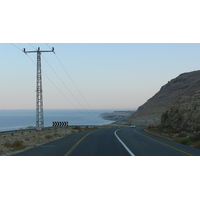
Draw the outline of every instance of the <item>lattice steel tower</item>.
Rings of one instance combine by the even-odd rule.
[[[56,53],[54,52],[54,48],[53,46],[51,51],[41,51],[39,46],[37,51],[26,51],[24,47],[23,52],[27,54],[28,53],[37,53],[37,76],[36,93],[36,129],[41,130],[44,126],[43,108],[43,104],[42,87],[42,79],[41,62],[41,53],[44,52],[51,52]]]

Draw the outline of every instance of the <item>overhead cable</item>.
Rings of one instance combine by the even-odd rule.
[[[52,80],[42,71],[43,74],[54,86],[68,101],[78,110],[81,112],[70,100],[65,96],[67,95],[63,95],[65,94],[52,82],[54,81],[50,81]],[[26,54],[30,60],[34,63],[35,66],[37,66],[37,65],[31,58],[28,54]],[[11,43],[11,44],[19,50],[22,51],[20,48],[15,45]]]
[[[66,70],[64,66],[58,57],[56,53],[55,54],[55,55],[57,59],[61,65],[67,75],[77,90],[78,92],[85,102],[90,109],[91,110],[94,112],[94,111],[84,97],[78,88],[69,74]],[[45,44],[50,48],[50,47],[46,42]]]

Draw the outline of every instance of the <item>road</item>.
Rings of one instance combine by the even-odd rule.
[[[109,129],[100,129],[92,130],[81,132],[67,136],[63,138],[48,143],[25,151],[21,153],[15,154],[15,156],[194,156],[200,156],[200,150],[174,142],[170,140],[151,134],[146,132],[141,128],[123,128],[121,129],[111,128]]]

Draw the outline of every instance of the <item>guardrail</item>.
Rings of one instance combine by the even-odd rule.
[[[0,135],[9,134],[10,134],[18,133],[23,132],[21,133],[26,132],[30,131],[28,132],[35,131],[37,130],[34,128],[30,129],[20,129],[16,130],[2,131],[1,130]],[[49,129],[54,127],[45,127],[42,129]]]
[[[77,127],[84,128],[122,128],[131,127],[127,125],[71,125],[67,127],[75,128]],[[20,129],[16,130],[2,131],[1,130],[0,135],[10,134],[13,135],[16,133],[20,133],[20,131],[23,135],[23,132],[29,132],[31,133],[32,131],[36,131],[36,128],[33,128],[29,129]],[[54,129],[56,128],[52,126],[49,127],[44,127],[43,130]],[[61,128],[65,128],[63,127],[58,127]]]

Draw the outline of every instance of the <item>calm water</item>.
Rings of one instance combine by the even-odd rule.
[[[105,120],[100,117],[100,114],[107,112],[112,112],[112,110],[93,110],[95,111],[87,110],[89,111],[83,110],[44,110],[44,125],[45,127],[50,126],[52,126],[52,121],[68,121],[69,125],[100,125],[112,123],[112,121]],[[20,128],[25,128],[29,126],[36,126],[36,110],[0,110],[0,131],[12,130],[16,130]]]

